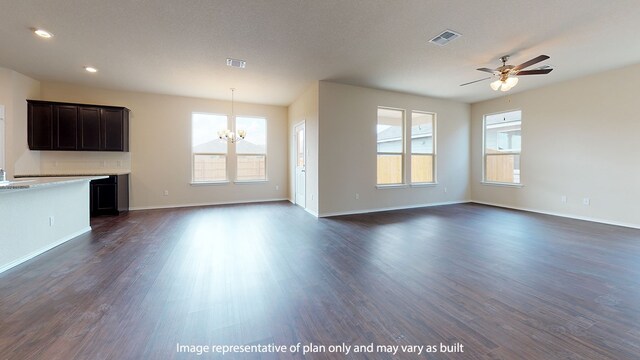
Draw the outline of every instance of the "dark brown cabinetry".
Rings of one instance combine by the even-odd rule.
[[[28,142],[30,150],[96,151],[129,151],[129,110],[123,107],[118,107],[28,100]]]
[[[91,216],[106,215],[117,215],[124,211],[128,211],[129,205],[129,196],[128,189],[129,175],[112,175],[105,179],[93,180],[90,184],[90,212]]]
[[[100,139],[101,135],[100,128],[101,117],[99,108],[91,107],[84,107],[80,106],[78,109],[79,119],[78,140],[79,143],[78,150],[96,151],[100,151]]]
[[[53,148],[53,106],[49,104],[36,103],[38,104],[29,104],[28,111],[28,140],[29,148],[33,150],[49,150]]]
[[[106,108],[102,110],[102,117],[104,140],[104,150],[109,151],[120,151],[120,149],[127,149],[124,151],[128,151],[128,112],[126,115],[126,123],[125,120],[125,112],[121,110]]]
[[[60,105],[53,107],[54,111],[53,144],[54,148],[62,150],[77,150],[77,142],[78,116],[77,107]]]

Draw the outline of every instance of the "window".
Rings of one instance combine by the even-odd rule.
[[[255,181],[266,180],[266,153],[267,131],[267,122],[265,118],[249,117],[236,117],[236,130],[245,130],[247,135],[245,139],[236,143],[237,165],[236,180],[241,181]]]
[[[434,171],[435,144],[434,140],[435,134],[435,114],[413,111],[411,118],[411,183],[431,183],[435,182]]]
[[[227,143],[220,140],[218,136],[218,131],[227,129],[228,125],[227,116],[223,115],[219,115],[198,113],[192,113],[192,166],[193,170],[192,177],[192,182],[218,182],[227,180]]]
[[[513,184],[521,184],[520,171],[521,133],[521,111],[512,111],[508,112],[489,115],[484,116],[484,181],[487,182]]]
[[[378,108],[377,133],[377,184],[380,185],[403,184],[404,128],[404,111],[400,110],[384,108]]]

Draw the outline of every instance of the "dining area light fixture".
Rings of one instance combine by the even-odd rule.
[[[229,129],[219,130],[218,135],[219,139],[226,141],[233,144],[246,138],[246,130],[238,130],[237,133]],[[230,117],[232,124],[235,124],[234,107],[234,96],[235,88],[230,88],[231,92],[231,113]]]

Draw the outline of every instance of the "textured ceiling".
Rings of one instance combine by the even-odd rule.
[[[504,95],[490,90],[488,81],[462,87],[458,84],[482,78],[486,75],[473,69],[480,67],[497,68],[500,56],[511,53],[514,65],[541,54],[552,56],[546,63],[556,68],[550,75],[523,77],[512,93],[609,69],[640,62],[639,14],[640,0],[527,0],[458,0],[440,1],[418,0],[184,0],[0,0],[0,65],[41,80],[60,81],[107,88],[209,98],[229,99],[231,86],[237,88],[236,99],[240,101],[281,105],[288,105],[314,81],[325,80],[470,102]],[[445,29],[451,29],[464,35],[444,48],[427,41]],[[45,41],[30,33],[30,27],[42,27],[54,33],[54,38]],[[228,56],[247,60],[247,69],[228,68],[224,62]],[[82,69],[86,64],[99,68],[98,74],[88,74]]]

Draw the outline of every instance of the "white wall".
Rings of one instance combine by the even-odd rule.
[[[40,83],[35,80],[9,69],[0,68],[0,104],[5,105],[5,165],[10,178],[17,173],[39,171],[40,159],[40,152],[29,150],[27,140],[27,99],[38,99],[40,92]]]
[[[5,160],[5,106],[1,104],[0,105],[0,169],[6,169]]]
[[[245,202],[287,199],[287,111],[286,107],[243,103],[235,103],[235,115],[262,116],[268,119],[267,160],[268,182],[248,184],[205,185],[191,186],[191,112],[230,113],[230,101],[224,101],[100,89],[67,84],[42,82],[41,98],[45,100],[124,106],[131,110],[130,125],[130,153],[82,152],[42,152],[42,169],[60,167],[68,168],[93,166],[106,162],[107,167],[113,167],[120,160],[125,168],[130,164],[132,173],[130,177],[130,204],[133,209]],[[170,193],[167,197],[163,195],[165,189]]]
[[[295,175],[296,153],[295,134],[294,127],[301,122],[305,121],[306,161],[306,209],[317,216],[318,212],[318,121],[319,111],[318,106],[319,96],[319,85],[316,81],[297,99],[288,107],[288,127],[289,149],[289,197],[290,201],[295,202]]]
[[[0,67],[0,105],[3,105],[3,109],[4,113],[3,118],[7,118],[11,111],[13,104],[13,93],[11,75],[11,70]],[[0,141],[0,146],[2,146],[2,150],[0,150],[3,154],[4,160],[0,167],[9,172],[8,176],[13,176],[13,163],[8,156],[8,146],[9,136],[7,132],[8,125],[7,124],[8,120],[4,120],[2,125],[4,126],[3,132],[4,132],[3,137]]]
[[[472,137],[471,178],[472,200],[481,202],[640,227],[640,168],[637,163],[640,156],[638,141],[640,134],[640,113],[637,106],[640,77],[640,64],[628,67],[475,104],[471,106]],[[522,134],[521,177],[524,188],[499,187],[481,184],[482,168],[482,126],[483,114],[521,108],[523,117]],[[582,205],[582,198],[590,198],[590,206]],[[560,202],[563,195],[567,196],[567,203]]]
[[[469,115],[469,104],[420,96],[339,84],[322,81],[319,88],[319,216],[418,206],[442,203],[467,201],[470,195],[468,184],[469,174],[469,138],[470,134]],[[433,112],[437,113],[437,185],[432,186],[385,189],[376,189],[376,127],[378,106]],[[354,199],[357,192],[360,199]]]

